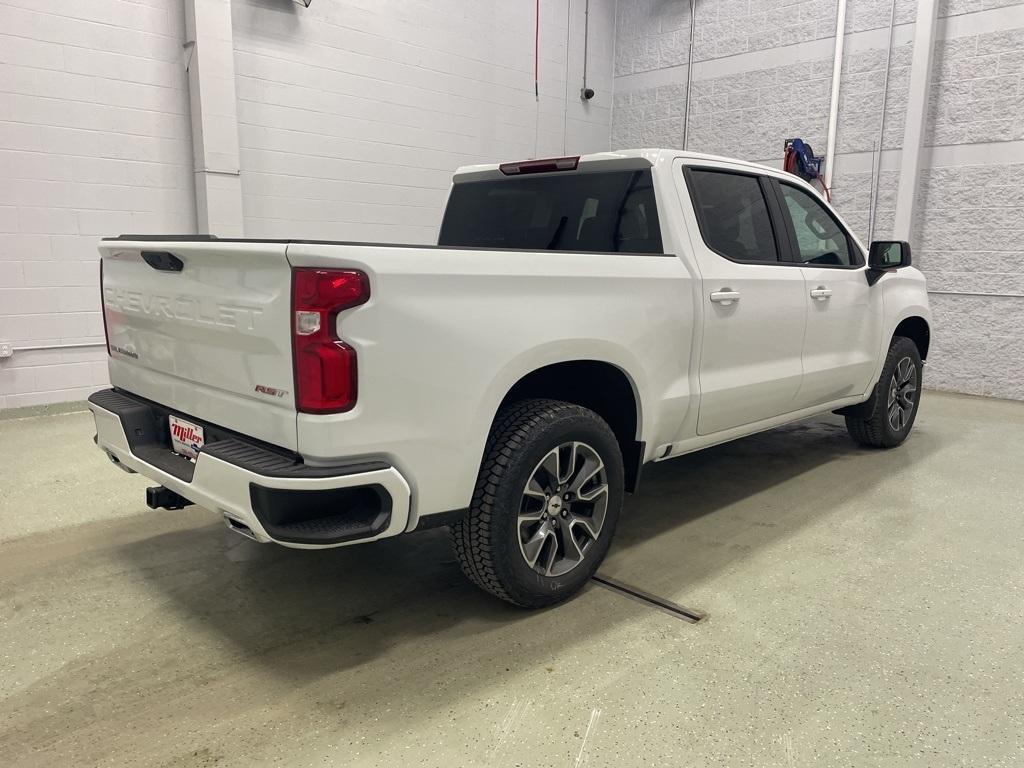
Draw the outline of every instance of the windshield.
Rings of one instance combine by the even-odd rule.
[[[437,242],[439,246],[608,252],[663,253],[663,248],[650,171],[644,170],[549,175],[458,183],[453,186]]]

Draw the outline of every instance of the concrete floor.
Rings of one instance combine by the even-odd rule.
[[[116,471],[93,447],[87,413],[0,421],[0,658],[0,766],[613,766],[1021,766],[1024,758],[1024,404],[928,393],[912,438],[899,450],[878,453],[855,448],[835,416],[817,419],[649,468],[641,495],[630,499],[604,572],[709,615],[692,625],[593,585],[564,607],[529,614],[480,594],[462,579],[441,530],[360,547],[312,553],[258,545],[230,533],[205,509],[159,514],[144,509],[144,480]]]

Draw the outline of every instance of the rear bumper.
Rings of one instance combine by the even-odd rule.
[[[194,463],[170,451],[167,433],[167,408],[119,390],[108,389],[94,394],[88,400],[96,422],[96,442],[117,465],[146,476],[195,503],[222,514],[230,527],[261,542],[274,542],[297,548],[323,548],[384,538],[404,531],[409,521],[410,489],[402,475],[386,462],[361,460],[330,467],[310,467],[297,457],[182,414],[178,414],[207,428],[207,443]]]

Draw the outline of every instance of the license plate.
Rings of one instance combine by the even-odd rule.
[[[204,431],[203,427],[173,415],[169,415],[169,423],[173,452],[195,459],[198,455],[199,451],[204,445]]]

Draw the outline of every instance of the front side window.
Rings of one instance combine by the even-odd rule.
[[[785,206],[785,214],[790,218],[796,239],[795,245],[797,261],[803,263],[824,266],[848,266],[855,263],[849,239],[832,216],[814,196],[788,184],[780,184]]]
[[[691,169],[689,175],[692,197],[705,243],[713,250],[731,260],[753,262],[777,261],[779,257],[770,216],[760,181],[756,176],[720,171]]]
[[[647,170],[552,174],[456,183],[453,187],[441,226],[438,245],[452,247],[643,253],[663,253],[663,247],[651,171]]]

